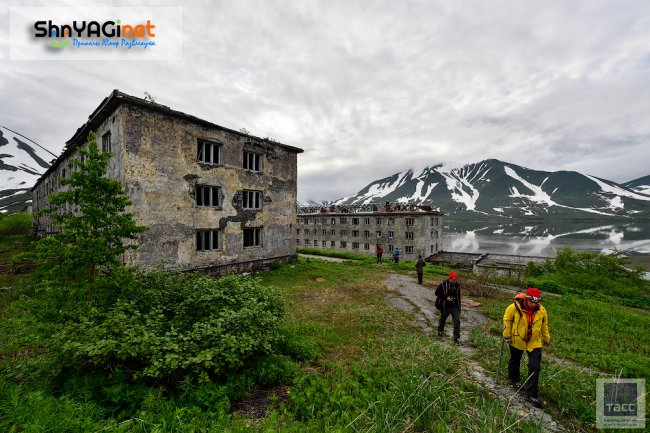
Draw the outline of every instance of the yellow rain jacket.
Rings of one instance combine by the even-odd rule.
[[[525,339],[528,332],[528,325],[525,311],[519,301],[515,300],[512,304],[507,307],[503,319],[504,326],[503,337],[507,339],[512,339],[510,344],[517,349],[531,351],[534,349],[543,347],[543,343],[550,343],[550,336],[548,324],[548,316],[544,307],[540,304],[536,312],[532,326],[532,335],[528,343]]]

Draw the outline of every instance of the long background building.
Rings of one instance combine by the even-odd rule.
[[[80,147],[87,146],[88,133],[95,130],[100,150],[112,153],[107,176],[121,181],[133,204],[131,209],[138,224],[149,228],[139,239],[139,249],[125,254],[124,263],[152,266],[162,262],[173,268],[184,270],[201,268],[218,273],[253,270],[277,260],[287,260],[295,257],[294,225],[296,220],[297,156],[301,149],[225,128],[154,102],[131,96],[115,90],[99,106],[68,142],[62,154],[32,188],[34,211],[47,207],[49,195],[60,190],[58,179],[69,176]],[[35,236],[45,236],[57,230],[46,217],[41,217],[34,220]]]
[[[377,243],[382,243],[385,255],[389,255],[396,248],[400,247],[402,259],[407,260],[417,259],[418,255],[425,257],[442,250],[442,220],[444,214],[427,206],[393,203],[382,204],[314,206],[299,206],[295,238],[295,245],[344,252],[351,252],[374,256]]]

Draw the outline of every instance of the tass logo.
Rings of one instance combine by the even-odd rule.
[[[106,21],[102,23],[95,21],[73,21],[72,24],[64,24],[58,25],[50,21],[35,21],[34,26],[35,32],[34,36],[38,38],[49,38],[49,43],[56,48],[64,48],[72,42],[69,38],[74,38],[75,43],[79,43],[77,38],[104,38],[102,45],[117,45],[116,42],[111,42],[110,38],[128,38],[134,41],[144,38],[153,38],[156,36],[154,32],[156,26],[148,19],[145,24],[139,24],[135,25],[123,24],[119,19],[115,21]],[[87,42],[83,44],[99,45],[99,42]]]

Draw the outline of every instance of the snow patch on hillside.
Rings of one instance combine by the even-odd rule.
[[[584,175],[589,179],[598,184],[602,191],[614,194],[621,196],[633,198],[639,200],[650,201],[650,196],[639,194],[633,192],[616,186],[610,185],[594,177],[589,175]]]

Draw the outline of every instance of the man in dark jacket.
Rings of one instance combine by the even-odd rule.
[[[420,255],[415,265],[418,280],[418,284],[422,284],[423,278],[423,269],[425,265],[425,263],[421,255]]]
[[[377,264],[379,264],[382,262],[383,248],[380,242],[376,246],[376,250]]]
[[[454,327],[453,333],[454,343],[458,343],[460,336],[460,323],[461,301],[461,289],[456,272],[451,272],[448,279],[442,282],[437,288],[435,293],[436,297],[436,307],[441,313],[438,329],[438,336],[442,336],[447,317],[451,314]]]

